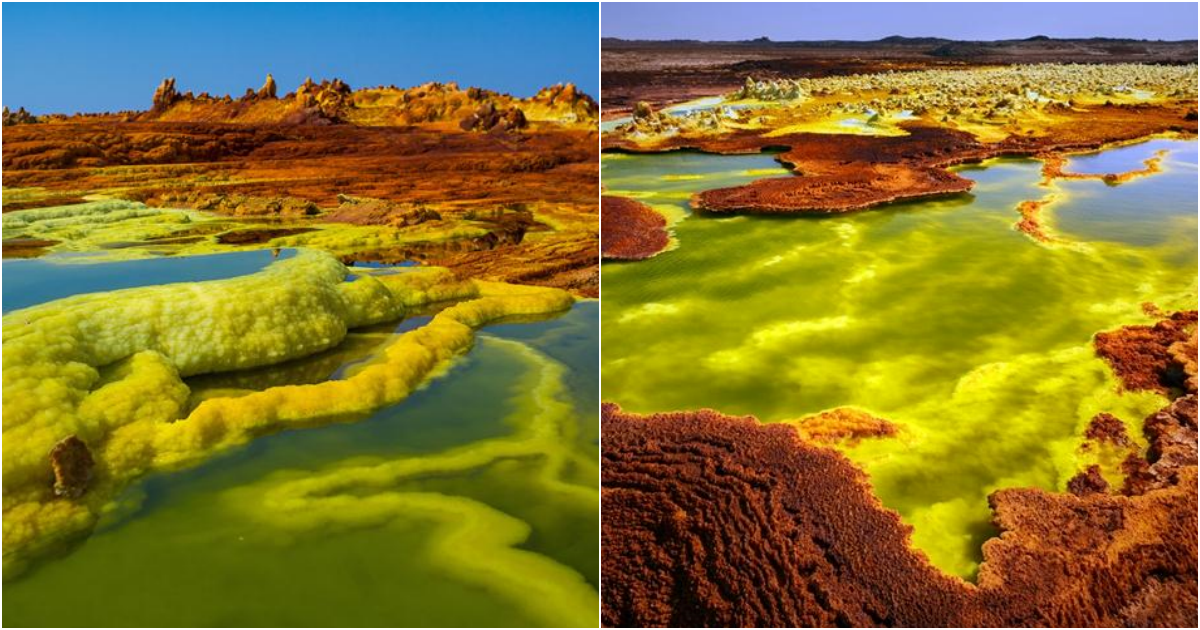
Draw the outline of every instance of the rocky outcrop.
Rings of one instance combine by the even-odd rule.
[[[7,107],[3,107],[3,126],[8,126],[26,124],[35,124],[40,122],[38,118],[30,113],[22,106],[14,112]]]
[[[514,131],[527,127],[527,121],[524,113],[521,109],[514,107],[499,110],[491,101],[482,105],[474,112],[460,122],[460,127],[465,131]]]
[[[1039,242],[1048,243],[1054,239],[1048,232],[1042,220],[1042,213],[1046,205],[1050,203],[1050,199],[1028,200],[1018,203],[1017,211],[1022,217],[1015,225],[1016,229],[1026,234]]]
[[[1128,447],[1131,443],[1124,424],[1119,418],[1107,413],[1100,413],[1093,417],[1086,428],[1084,438],[1090,441],[1105,443],[1115,446]]]
[[[1186,392],[1197,393],[1197,369],[1198,338],[1196,329],[1193,330],[1189,339],[1177,341],[1167,348],[1172,361],[1181,368],[1185,377],[1184,386]]]
[[[323,80],[318,84],[308,77],[294,92],[280,96],[276,80],[269,74],[258,90],[249,88],[238,98],[190,92],[178,93],[174,78],[165,79],[155,93],[151,109],[144,113],[130,113],[127,118],[145,121],[267,123],[302,125],[345,123],[368,126],[404,126],[452,122],[469,131],[508,131],[526,128],[533,121],[575,128],[590,127],[598,111],[595,101],[569,84],[545,88],[532,98],[524,99],[479,88],[460,89],[457,84],[432,82],[410,88],[391,86],[354,89],[340,79]]]
[[[152,113],[157,114],[165,112],[181,98],[176,89],[175,79],[173,77],[164,79],[162,83],[156,88],[152,100],[152,105],[149,111]]]
[[[1155,391],[1165,394],[1181,390],[1196,394],[1196,337],[1197,311],[1180,311],[1150,326],[1127,326],[1113,331],[1097,333],[1094,340],[1097,355],[1107,361],[1126,389]]]
[[[1100,466],[1096,465],[1091,465],[1085,471],[1078,474],[1068,481],[1067,488],[1068,492],[1077,496],[1084,496],[1104,493],[1109,490],[1109,485],[1107,481],[1103,476]]]
[[[594,99],[581,91],[573,83],[565,83],[541,89],[529,102],[533,105],[538,105],[556,113],[563,122],[588,122],[596,120],[599,110],[598,105]]]
[[[303,111],[318,113],[326,119],[335,120],[341,119],[348,105],[349,98],[353,91],[349,85],[339,79],[325,80],[318,84],[313,82],[311,78],[306,78],[305,82],[298,88],[293,97],[296,103]]]
[[[827,173],[817,173],[795,178],[774,178],[759,180],[748,185],[706,191],[693,195],[692,208],[711,212],[790,213],[827,214],[861,210],[885,203],[970,192],[973,181],[939,168],[927,168],[893,164],[862,164],[852,168],[832,169]]]
[[[298,227],[299,228],[257,228],[234,230],[216,235],[215,240],[219,243],[233,245],[246,245],[267,243],[273,239],[300,234],[312,231],[316,228]]]
[[[78,498],[83,495],[92,479],[95,464],[88,446],[75,435],[70,435],[56,444],[50,452],[49,456],[54,477],[53,482],[53,491],[56,496],[72,499]]]
[[[320,210],[314,202],[292,197],[260,197],[241,194],[207,193],[200,193],[192,195],[172,195],[168,202],[192,207],[201,210],[206,210],[234,216],[262,216],[303,217],[317,214]]]
[[[263,85],[256,94],[256,97],[260,99],[276,99],[276,83],[271,74],[268,74]]]
[[[422,204],[409,204],[379,199],[362,198],[345,195],[338,195],[339,206],[324,217],[328,221],[364,225],[389,225],[402,228],[442,220],[442,215],[437,211]]]
[[[747,77],[742,89],[732,95],[735,100],[751,99],[765,101],[791,101],[807,98],[809,94],[798,80],[785,79],[756,81],[751,77]]]

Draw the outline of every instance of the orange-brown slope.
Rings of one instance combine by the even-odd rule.
[[[570,288],[580,295],[595,296],[598,285],[598,154],[595,131],[550,127],[519,133],[484,133],[387,126],[129,122],[84,119],[71,122],[11,126],[4,129],[3,160],[5,187],[42,187],[48,190],[47,206],[69,197],[99,193],[160,206],[189,206],[230,214],[290,216],[340,208],[345,197],[396,201],[400,212],[410,212],[414,205],[428,204],[443,212],[446,222],[468,221],[473,214],[501,208],[526,206],[554,215],[556,227],[526,241],[485,243],[436,255],[436,262],[493,280],[531,278],[530,282]],[[402,217],[385,212],[349,217],[353,222],[393,225]],[[315,220],[347,220],[347,212],[338,211]]]
[[[151,202],[163,193],[197,192],[236,193],[257,196],[291,196],[310,200],[324,207],[336,204],[338,194],[413,202],[439,203],[483,200],[496,203],[547,201],[595,205],[598,192],[595,134],[587,131],[551,130],[525,134],[481,134],[392,127],[221,124],[211,123],[83,122],[9,127],[4,130],[3,163],[6,187],[41,186],[62,191],[100,192],[118,189]],[[142,165],[147,169],[110,168]]]
[[[1168,132],[1196,134],[1196,120],[1186,120],[1191,107],[1185,103],[1149,106],[1100,106],[1072,111],[1043,126],[1037,135],[1014,135],[1001,142],[983,143],[968,133],[925,123],[904,124],[908,136],[861,136],[803,133],[767,137],[768,130],[737,130],[722,134],[678,133],[643,144],[609,134],[602,140],[603,149],[633,152],[656,152],[687,149],[723,154],[742,154],[784,148],[779,160],[791,166],[796,176],[760,180],[741,186],[705,191],[692,196],[693,207],[711,212],[828,213],[857,210],[887,202],[969,191],[972,182],[945,170],[949,166],[1003,156],[1052,154],[1088,150]]]
[[[602,221],[601,247],[604,259],[623,260],[639,260],[648,258],[664,250],[669,243],[669,236],[666,229],[666,221],[663,216],[644,204],[629,198],[605,194],[601,199]]]

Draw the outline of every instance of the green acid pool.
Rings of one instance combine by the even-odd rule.
[[[3,623],[7,626],[368,626],[594,626],[598,617],[598,304],[592,300],[550,320],[506,323],[482,329],[474,348],[445,373],[401,403],[354,422],[271,434],[184,472],[151,476],[130,488],[93,534],[55,558],[47,558],[4,585]],[[191,379],[193,390],[208,381],[233,378],[241,386],[266,386],[342,377],[337,361],[350,359],[429,318],[419,318],[352,334],[342,349],[279,368]],[[221,260],[228,264],[266,264],[267,259]],[[158,282],[184,279],[188,271],[174,270]],[[108,288],[98,281],[82,284],[94,290]],[[6,276],[19,266],[3,263]]]
[[[1151,320],[1141,307],[1147,301],[1167,310],[1197,307],[1197,143],[1161,140],[1070,160],[1100,172],[1141,168],[1141,160],[1160,149],[1168,149],[1161,173],[1114,187],[1092,179],[1042,185],[1039,161],[1003,158],[957,171],[977,182],[973,193],[939,200],[894,204],[864,212],[828,217],[691,216],[686,201],[693,192],[786,173],[771,155],[721,156],[684,152],[656,155],[604,155],[602,171],[608,193],[635,197],[673,217],[676,248],[642,262],[603,264],[602,397],[637,413],[710,407],[729,414],[753,414],[766,421],[793,419],[834,407],[854,406],[902,426],[897,438],[866,440],[846,453],[867,471],[881,500],[914,526],[914,544],[946,571],[971,579],[977,569],[982,541],[993,535],[986,495],[999,488],[1021,485],[1060,490],[1081,465],[1076,451],[1086,422],[1099,411],[1114,413],[1133,427],[1165,401],[1155,394],[1120,393],[1107,365],[1095,357],[1090,339],[1096,332]],[[1045,210],[1048,225],[1060,238],[1058,245],[1042,245],[1014,229],[1018,203],[1055,193],[1059,201]]]

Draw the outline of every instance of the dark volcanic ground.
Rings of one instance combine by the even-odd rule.
[[[976,42],[928,38],[891,37],[872,42],[827,41],[815,42],[776,42],[761,40],[738,42],[658,41],[629,41],[612,38],[602,39],[603,114],[607,117],[627,113],[639,100],[651,103],[654,107],[729,92],[740,86],[748,75],[756,78],[813,77],[897,70],[1023,63],[1196,63],[1197,41],[1174,42],[1107,39],[1061,40],[1037,37],[1023,40]]]

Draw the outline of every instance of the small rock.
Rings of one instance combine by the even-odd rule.
[[[57,443],[49,454],[54,474],[54,492],[56,496],[75,499],[82,496],[91,480],[93,475],[94,461],[87,445],[75,435],[71,435]]]

